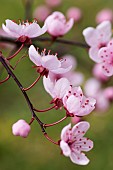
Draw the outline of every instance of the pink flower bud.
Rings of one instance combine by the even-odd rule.
[[[19,120],[14,124],[13,123],[12,130],[13,135],[18,136],[20,136],[26,138],[27,137],[31,129],[30,125],[24,120],[21,119]]]
[[[47,4],[48,5],[51,7],[55,7],[61,4],[62,0],[45,0],[45,1]]]
[[[67,14],[67,18],[70,18],[68,19],[73,18],[75,22],[79,21],[81,19],[82,15],[82,13],[80,9],[76,7],[72,7],[68,9]]]
[[[50,8],[44,5],[40,5],[42,6],[38,6],[35,10],[33,14],[34,18],[38,19],[37,20],[42,22],[45,21],[46,17],[47,18],[51,11],[52,10],[48,9]]]
[[[101,11],[97,13],[96,20],[96,21],[98,24],[102,22],[107,20],[112,21],[113,21],[113,13],[111,9],[105,9],[101,10]]]
[[[47,29],[48,33],[54,37],[57,37],[62,36],[68,32],[72,27],[74,23],[74,19],[73,18],[69,19],[69,20],[67,23],[65,16],[60,12],[56,12],[58,11],[54,12],[49,16],[47,18],[45,21],[46,25],[47,25]]]
[[[103,82],[104,81],[106,81],[110,78],[108,77],[103,74],[102,66],[99,64],[95,64],[95,65],[93,69],[93,75],[99,80]]]

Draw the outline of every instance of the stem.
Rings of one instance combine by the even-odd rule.
[[[64,121],[67,117],[67,114],[66,116],[59,120],[59,121],[49,124],[44,124],[44,127],[48,127],[53,126],[60,123],[60,122]]]
[[[4,80],[0,81],[0,85],[1,84],[7,81],[10,77],[9,73],[8,75]]]
[[[13,58],[23,49],[24,45],[23,43],[18,50],[11,56],[6,59],[9,60]]]
[[[45,112],[51,110],[57,106],[55,105],[51,107],[43,110],[39,110],[34,108],[34,111],[39,112]]]
[[[57,39],[53,42],[60,43],[70,45],[78,46],[82,48],[89,48],[89,46],[87,44],[79,42],[66,40],[64,39]],[[51,42],[53,40],[51,38],[47,37],[39,37],[32,39],[35,41],[39,40],[37,41],[42,41],[43,42],[47,41]]]
[[[87,44],[79,42],[66,40],[64,39],[56,39],[55,41],[56,43],[60,43],[70,45],[78,46],[79,47],[88,49],[89,47]],[[0,36],[0,42],[7,42],[15,44],[21,44],[19,42],[15,42],[15,39],[10,38],[6,37],[4,37]],[[49,41],[50,43],[52,40],[52,39],[48,37],[36,37],[38,38],[34,38],[33,37],[32,42],[38,41],[45,42]]]
[[[27,88],[23,88],[24,91],[26,91],[30,89],[38,82],[41,77],[41,73],[38,78],[32,83],[34,84],[32,84],[28,87]]]
[[[27,94],[23,89],[23,86],[22,85],[12,71],[7,64],[3,56],[2,57],[2,53],[0,53],[0,60],[2,64],[5,68],[7,72],[13,79],[21,91],[26,100],[27,103],[32,114],[32,117],[36,119],[39,124],[41,128],[43,133],[46,133],[42,122],[40,120],[36,115],[33,109],[33,106]]]
[[[51,142],[56,145],[59,145],[58,142],[53,141],[47,134],[48,133],[44,133],[44,135],[46,138],[47,139]]]

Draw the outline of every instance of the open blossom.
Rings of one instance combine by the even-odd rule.
[[[113,11],[110,9],[106,9],[108,8],[104,9],[103,9],[97,13],[96,17],[96,21],[98,24],[104,21],[108,20],[112,22],[113,20]]]
[[[63,103],[65,108],[67,112],[67,113],[72,114],[74,114],[74,116],[83,116],[88,114],[92,112],[95,108],[96,100],[94,98],[90,97],[86,97],[84,96],[81,88],[79,87],[74,87],[70,86],[70,88],[63,98]]]
[[[104,94],[109,101],[113,101],[113,86],[111,86],[104,89]]]
[[[60,12],[54,12],[49,16],[48,16],[46,20],[45,21],[46,25],[47,23],[47,29],[48,33],[54,37],[57,37],[62,36],[68,32],[72,27],[74,23],[74,20],[72,18],[67,22],[64,15]]]
[[[86,152],[90,151],[93,147],[93,142],[88,138],[84,137],[85,133],[86,133],[90,126],[90,124],[88,122],[84,121],[77,123],[71,130],[71,124],[68,125],[64,127],[61,133],[61,138],[60,147],[62,151],[63,155],[67,156],[65,157],[70,157],[71,161],[76,164],[81,165],[87,165],[89,163],[89,159],[87,158],[83,152],[85,151]]]
[[[103,48],[99,50],[98,57],[99,58],[101,67],[102,67],[102,72],[103,70],[104,75],[108,76],[112,76],[113,74],[113,40],[112,40],[108,43],[107,47],[103,47]]]
[[[57,108],[61,108],[63,105],[62,99],[66,92],[67,91],[68,91],[70,84],[70,83],[66,78],[62,78],[57,81],[53,82],[54,81],[50,81],[52,80],[48,77],[49,78],[43,77],[43,82],[45,90],[49,93],[52,97],[53,98],[52,103],[55,103]]]
[[[81,19],[82,15],[82,13],[80,9],[76,7],[72,7],[68,9],[67,14],[67,18],[70,18],[68,19],[73,18],[75,22],[77,22]]]
[[[18,24],[11,20],[7,19],[6,21],[6,25],[2,24],[3,29],[6,33],[12,37],[14,37],[21,41],[21,42],[25,42],[26,40],[30,38],[34,38],[43,34],[47,31],[46,23],[41,29],[40,27],[37,23],[36,21],[35,21],[31,23],[27,22],[28,21],[24,22]]]
[[[38,53],[38,48],[37,51],[33,45],[31,45],[29,49],[29,57],[30,59],[37,67],[38,72],[46,76],[47,77],[50,72],[56,73],[57,74],[61,74],[66,72],[70,70],[72,66],[70,64],[67,68],[63,68],[62,65],[62,61],[58,60],[57,56],[55,55],[50,55],[49,52],[46,56],[45,53],[45,51],[42,52],[41,55]]]
[[[99,57],[98,58],[98,53],[99,51],[102,47],[106,47],[111,38],[112,33],[111,26],[111,25],[110,21],[105,21],[103,22],[95,28],[91,27],[89,27],[84,30],[83,29],[83,33],[85,40],[90,47],[89,51],[89,55],[92,60],[98,63],[101,61]]]
[[[20,136],[26,138],[28,135],[31,129],[30,125],[24,120],[20,119],[22,120],[18,120],[14,125],[13,123],[12,129],[12,133],[16,136]]]

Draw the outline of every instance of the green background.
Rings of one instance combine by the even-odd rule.
[[[27,139],[22,138],[13,136],[11,130],[11,125],[19,119],[24,119],[29,122],[31,117],[30,112],[24,98],[18,88],[14,81],[11,78],[9,81],[1,85],[0,86],[0,170],[59,170],[57,169],[67,170],[67,169],[71,170],[75,169],[80,170],[113,170],[113,107],[109,108],[109,112],[103,114],[97,113],[93,113],[84,118],[91,123],[91,127],[86,136],[90,138],[94,141],[94,149],[86,154],[91,161],[87,166],[79,166],[72,163],[69,158],[64,157],[60,153],[60,149],[56,146],[46,140],[41,132],[40,128],[36,122],[33,123],[31,133]],[[78,41],[84,41],[82,35],[82,31],[85,27],[92,26],[96,26],[95,19],[96,13],[103,8],[107,7],[113,9],[113,0],[64,0],[61,6],[54,10],[59,10],[65,13],[68,8],[72,6],[76,6],[81,8],[83,13],[83,17],[80,23],[75,24],[74,28],[64,37],[71,40],[72,39]],[[37,42],[42,48],[46,48],[58,53],[60,55],[67,53],[76,56],[78,63],[78,69],[85,73],[85,78],[91,77],[91,70],[94,63],[88,58],[87,51],[78,47],[54,44],[55,45],[50,46],[50,44]],[[4,23],[5,19],[9,18],[13,20],[24,19],[24,8],[22,0],[0,0],[0,24]],[[35,79],[37,75],[34,69],[30,68],[33,64],[26,58],[21,61],[15,71],[15,73],[21,82],[25,87],[29,86]],[[28,92],[28,94],[35,106],[36,107],[41,109],[49,107],[50,96],[45,92],[41,80],[35,87]],[[65,115],[64,111],[56,111],[52,110],[52,111],[45,113],[40,113],[39,116],[43,122],[50,123],[58,120]],[[64,122],[56,126],[47,129],[48,134],[54,139],[57,140],[60,138],[60,133],[62,128],[69,123],[69,119]],[[6,75],[5,70],[2,71],[2,68],[0,64],[1,73],[0,71],[0,79],[3,79]],[[39,4],[44,3],[40,0],[34,0],[33,9]],[[17,57],[18,58],[23,55],[27,54],[27,50],[23,50]],[[4,55],[8,57],[9,50],[2,49]],[[14,66],[15,59],[11,62]],[[112,84],[113,81],[109,82]]]

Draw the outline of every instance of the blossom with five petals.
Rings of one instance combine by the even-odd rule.
[[[87,165],[89,162],[89,160],[82,151],[86,151],[84,152],[90,151],[93,147],[93,142],[89,139],[85,137],[83,137],[87,131],[89,129],[90,125],[88,122],[84,121],[77,123],[71,130],[71,124],[68,125],[64,127],[61,133],[61,136],[60,147],[63,153],[66,157],[70,157],[71,161],[76,164],[83,165]]]
[[[68,90],[63,98],[64,109],[65,108],[67,112],[67,113],[72,114],[74,114],[76,116],[83,116],[88,114],[92,112],[95,108],[96,100],[93,98],[89,97],[85,97],[83,94],[82,90],[80,86],[78,87],[72,87],[71,85],[69,90]]]
[[[83,29],[83,34],[85,38],[85,40],[90,47],[89,51],[89,55],[92,60],[98,63],[101,61],[99,57],[98,58],[98,54],[99,50],[103,47],[106,47],[111,38],[112,32],[111,25],[110,21],[104,21],[95,28],[91,27],[89,27],[84,30]]]

